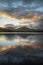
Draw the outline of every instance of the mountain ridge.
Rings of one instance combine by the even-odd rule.
[[[0,27],[0,32],[43,32],[43,30],[35,29],[29,28],[25,26],[17,28],[12,24],[6,24],[4,28],[2,27]]]

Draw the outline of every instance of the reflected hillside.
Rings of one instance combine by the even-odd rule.
[[[24,45],[30,43],[37,43],[35,44],[39,43],[42,44],[43,40],[43,35],[27,35],[29,36],[23,35],[0,35],[0,46],[4,46],[13,45]]]
[[[5,35],[6,39],[9,40],[14,40],[15,35],[8,34],[10,35]]]
[[[22,65],[24,64],[27,65],[25,64],[29,65],[30,64],[31,65],[31,62],[33,64],[41,64],[42,63],[43,65],[43,35],[39,34],[41,35],[27,35],[29,36],[23,35],[0,35],[0,65],[3,65],[3,62],[5,64],[9,64],[7,65],[11,64],[15,65],[13,64],[18,65],[22,64]],[[18,61],[18,59],[19,59],[19,60]],[[37,62],[38,63],[36,63],[36,62]]]
[[[43,63],[42,61],[43,59],[43,48],[42,50],[40,45],[40,48],[38,44],[38,46],[34,44],[26,44],[28,45],[21,46],[17,46],[13,47],[15,46],[10,46],[6,48],[2,48],[1,50],[2,50],[0,54],[0,62],[1,60],[0,64],[4,64],[2,63],[6,64],[10,64],[8,63],[13,64],[17,65],[21,63],[21,64],[24,63],[22,64],[26,63],[30,64],[33,63],[31,64],[36,64]],[[19,59],[19,60],[18,61],[18,59]],[[6,61],[6,62],[5,63],[5,61]],[[37,63],[36,62],[37,60]],[[39,63],[39,61],[40,61],[40,62]],[[25,64],[25,65],[26,65],[27,64]]]

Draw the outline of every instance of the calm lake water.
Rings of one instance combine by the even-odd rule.
[[[10,63],[8,62],[17,63],[22,62],[24,60],[29,60],[33,62],[39,62],[37,63],[42,62],[43,62],[43,35],[42,34],[38,35],[33,35],[25,34],[27,35],[23,34],[25,35],[0,35],[0,63],[5,62],[3,63],[8,63],[6,62]],[[13,49],[14,50],[8,50],[7,52],[3,52],[2,54],[2,50],[7,50],[5,49],[9,47],[10,46],[20,46]],[[24,47],[21,47],[22,46]],[[18,59],[19,59],[19,60],[18,61]]]
[[[0,48],[5,47],[11,45],[15,45],[13,46],[18,45],[20,45],[31,44],[29,45],[33,44],[31,45],[35,44],[33,45],[41,48],[43,48],[43,35],[39,34],[40,35],[33,35],[25,34],[27,35],[23,34],[25,35],[0,35]]]

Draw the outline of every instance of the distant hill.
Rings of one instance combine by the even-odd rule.
[[[12,24],[7,24],[3,26],[7,29],[14,30],[15,30],[15,26]]]
[[[29,31],[33,31],[26,27],[22,27],[17,29],[16,30],[16,31],[23,32],[27,31],[25,32]]]
[[[2,28],[0,26],[0,32],[43,32],[43,30],[32,29],[25,27],[21,27],[16,29],[12,27],[8,27]]]
[[[15,26],[12,24],[7,24],[3,26],[5,27],[4,28],[0,27],[0,32],[14,32],[15,30]]]
[[[0,32],[12,32],[15,31],[10,29],[4,28],[0,28]]]
[[[15,30],[18,32],[43,32],[42,30],[32,29],[26,27],[22,27]]]

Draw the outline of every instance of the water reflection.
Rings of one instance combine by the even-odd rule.
[[[43,35],[26,35],[28,36],[24,35],[0,35],[0,48],[3,47],[5,47],[13,45],[15,46],[16,45],[22,45],[23,46],[24,45],[31,46],[35,48],[39,48],[43,49]]]
[[[10,62],[12,62],[12,64],[15,60],[16,63],[21,62],[25,59],[27,60],[31,60],[33,63],[36,59],[37,63],[41,57],[42,58],[43,58],[43,35],[26,35],[28,36],[24,35],[0,35],[0,62],[3,62],[1,61],[6,62],[4,61],[8,62],[10,57]],[[19,58],[19,62],[18,60]],[[21,61],[20,62],[20,60],[21,60]],[[38,60],[38,61],[37,61],[37,60]],[[43,61],[43,60],[42,60],[42,61]]]
[[[9,34],[5,35],[5,36],[7,40],[14,40],[14,36],[16,35],[12,35],[10,34],[8,35]]]

